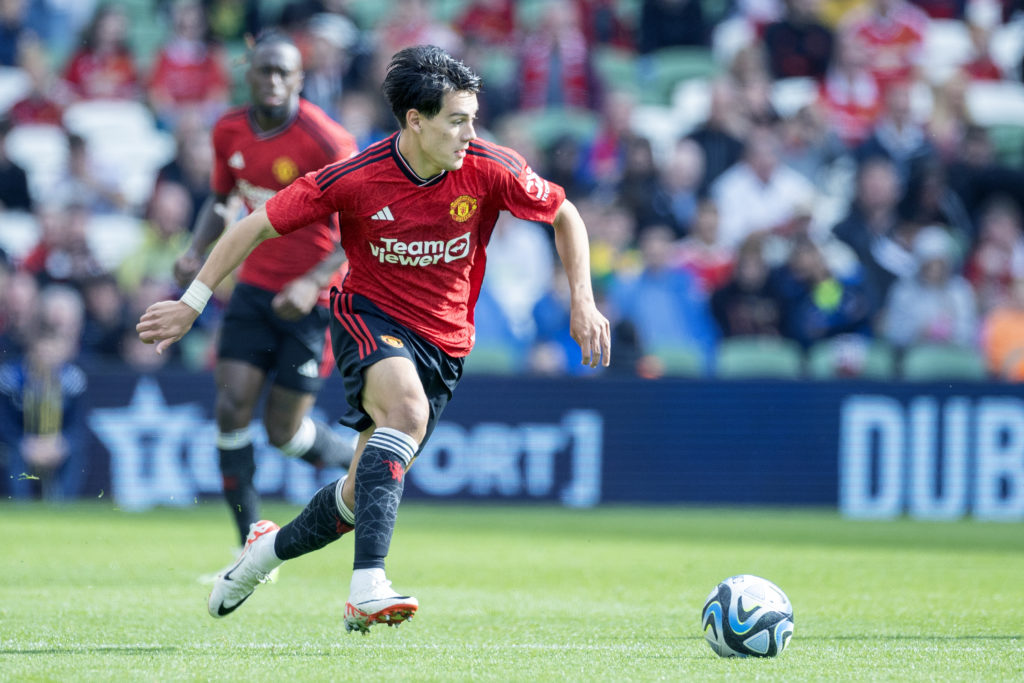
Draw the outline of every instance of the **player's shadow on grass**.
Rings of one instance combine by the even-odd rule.
[[[147,655],[155,653],[172,653],[180,651],[179,647],[165,646],[83,646],[77,647],[29,648],[22,649],[18,648],[0,648],[0,655],[73,655],[80,654],[84,655],[107,654],[142,655]]]

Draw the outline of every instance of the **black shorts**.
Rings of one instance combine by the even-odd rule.
[[[464,359],[452,357],[396,321],[363,296],[334,290],[331,295],[331,336],[335,358],[342,375],[348,406],[339,423],[361,432],[373,425],[372,419],[363,410],[361,403],[365,369],[384,358],[400,356],[410,359],[416,368],[430,406],[430,415],[423,443],[429,438],[462,375]]]
[[[218,347],[218,358],[237,360],[258,367],[268,374],[274,374],[274,384],[299,392],[317,393],[324,382],[321,371],[326,343],[326,328],[331,313],[322,306],[316,306],[309,314],[298,320],[292,321],[281,319],[272,309],[273,292],[239,282],[233,291],[222,322]]]

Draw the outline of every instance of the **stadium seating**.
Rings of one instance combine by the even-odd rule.
[[[127,256],[139,247],[143,236],[139,219],[124,214],[100,214],[89,217],[86,234],[90,248],[100,265],[105,269],[111,271],[115,270]]]
[[[653,348],[650,353],[661,363],[661,368],[664,376],[697,378],[705,374],[705,364],[703,354],[696,348],[680,346]]]
[[[5,210],[1,212],[2,216],[2,229],[0,229],[0,246],[12,259],[22,259],[36,243],[39,237],[39,230],[37,222],[33,214],[22,211]]]
[[[550,107],[536,112],[530,112],[522,117],[522,123],[529,131],[532,138],[539,147],[544,148],[562,136],[572,136],[581,141],[592,139],[600,126],[600,116],[596,113],[588,110],[568,107]]]
[[[27,94],[31,88],[31,82],[29,76],[23,69],[16,67],[0,67],[0,112],[5,112],[15,103]]]
[[[476,345],[472,352],[466,359],[464,369],[465,374],[494,375],[510,375],[520,371],[520,363],[514,351],[509,347],[496,344]]]
[[[896,358],[893,349],[885,342],[860,338],[852,339],[844,337],[824,340],[813,345],[807,352],[807,376],[812,379],[833,379],[845,377],[878,380],[889,380],[896,376]]]
[[[903,356],[901,377],[905,380],[916,381],[943,380],[984,380],[989,376],[983,357],[975,350],[955,346],[924,344],[908,348]]]
[[[731,337],[721,340],[717,349],[716,374],[719,378],[730,379],[753,378],[797,379],[801,377],[803,370],[803,354],[799,345],[791,340],[775,337],[751,336],[753,337]]]
[[[44,197],[61,175],[67,163],[69,151],[66,132],[60,127],[46,124],[25,124],[14,127],[7,136],[5,148],[9,157],[26,171],[30,191],[34,197]]]

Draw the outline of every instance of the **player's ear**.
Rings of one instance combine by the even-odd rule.
[[[408,109],[405,117],[406,121],[406,127],[418,133],[421,131],[421,119],[420,112],[416,109]]]

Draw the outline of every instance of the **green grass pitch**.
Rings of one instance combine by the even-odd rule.
[[[407,504],[401,510],[388,570],[396,587],[420,598],[419,615],[397,629],[376,626],[368,636],[345,633],[342,622],[352,551],[351,537],[284,565],[276,584],[261,586],[243,608],[223,620],[209,618],[205,604],[208,589],[197,578],[230,563],[232,534],[226,510],[217,501],[135,514],[101,501],[65,506],[0,503],[0,681],[183,680],[337,681],[383,679],[424,681],[877,680],[997,681],[1024,680],[1024,535],[1019,524],[847,521],[826,510],[601,507],[595,510]],[[736,573],[756,573],[781,585],[795,605],[795,634],[789,648],[777,659],[719,660],[703,641],[698,617],[706,595],[719,580]],[[265,514],[281,523],[291,518],[298,507],[268,504]]]

